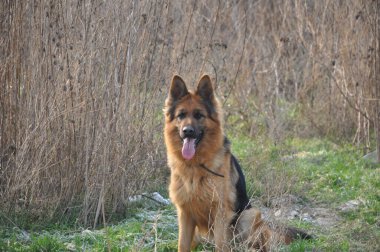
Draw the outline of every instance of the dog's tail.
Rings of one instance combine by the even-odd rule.
[[[251,249],[253,248],[264,252],[269,251],[275,246],[280,243],[288,244],[297,239],[312,239],[313,237],[305,232],[297,228],[289,228],[291,227],[282,228],[277,226],[271,225],[262,219],[261,212],[257,209],[252,208],[243,211],[239,217],[235,227],[239,238]]]
[[[288,244],[297,239],[303,239],[308,240],[313,239],[313,236],[300,229],[292,227],[285,227],[282,231],[280,228],[279,232],[283,232],[284,233],[283,238],[284,236],[284,241],[287,245]]]

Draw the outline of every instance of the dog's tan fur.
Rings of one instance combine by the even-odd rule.
[[[201,236],[213,241],[217,251],[230,251],[230,242],[234,236],[249,242],[250,247],[260,249],[264,251],[268,250],[270,241],[274,234],[261,218],[261,213],[256,209],[250,209],[242,212],[239,217],[235,211],[235,204],[237,200],[237,193],[236,184],[239,178],[239,174],[231,161],[232,156],[228,144],[224,141],[223,122],[223,115],[219,101],[215,96],[210,78],[206,75],[202,77],[195,92],[188,91],[184,81],[178,76],[174,76],[165,105],[165,126],[164,133],[167,152],[168,164],[171,170],[169,190],[170,198],[177,208],[179,229],[178,251],[188,251],[196,246]],[[196,152],[193,158],[189,160],[184,159],[181,152],[182,140],[178,133],[187,125],[192,125],[204,129],[203,137],[196,148]],[[194,111],[201,113],[202,117],[196,118],[192,117]],[[181,111],[186,111],[186,117],[176,118]],[[230,225],[237,216],[236,225]],[[285,236],[280,238],[285,242]]]

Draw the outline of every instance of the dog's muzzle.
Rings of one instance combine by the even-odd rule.
[[[191,126],[185,126],[182,130],[182,135],[181,137],[183,141],[182,153],[182,157],[187,160],[189,160],[193,158],[195,154],[196,150],[196,146],[198,145],[201,140],[203,136],[203,131],[202,131],[198,134],[196,134],[196,130]]]

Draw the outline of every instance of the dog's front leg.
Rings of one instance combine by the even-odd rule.
[[[178,249],[179,252],[186,252],[190,251],[191,245],[191,243],[193,239],[195,228],[195,223],[193,219],[190,214],[185,211],[181,210],[183,209],[178,209],[179,234]]]

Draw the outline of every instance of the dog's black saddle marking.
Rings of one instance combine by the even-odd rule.
[[[248,196],[246,190],[246,184],[244,175],[240,166],[237,160],[234,155],[231,154],[231,167],[236,169],[236,172],[237,170],[239,176],[238,180],[235,185],[236,189],[236,194],[235,211],[236,215],[231,224],[235,226],[238,219],[243,211],[247,209],[250,209],[251,207]]]
[[[245,178],[240,165],[235,156],[231,153],[231,158],[230,163],[231,169],[236,169],[236,170],[238,174],[238,179],[235,185],[236,193],[235,212],[236,214],[234,219],[232,220],[231,225],[235,226],[238,219],[240,215],[244,210],[248,209],[252,208],[251,207],[248,196],[246,190],[246,185]],[[224,142],[223,144],[226,152],[230,152],[230,146],[231,144],[227,137],[224,138]]]

